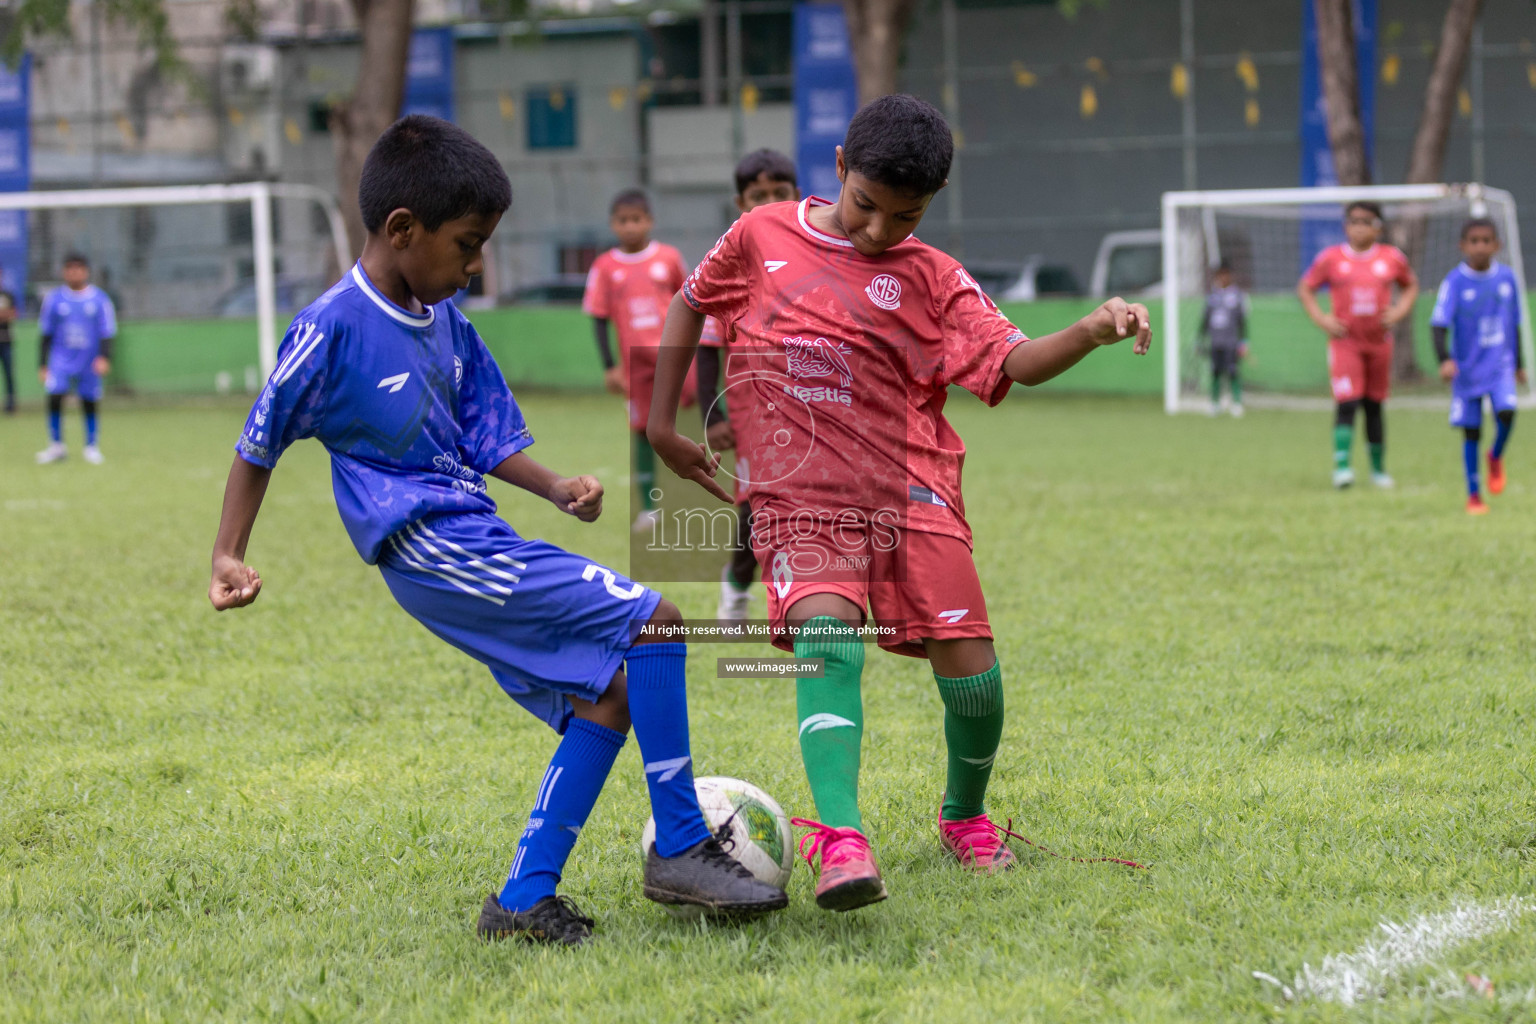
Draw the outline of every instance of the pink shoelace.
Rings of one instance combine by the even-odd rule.
[[[992,856],[1003,843],[998,834],[999,828],[984,814],[974,818],[942,823],[946,837],[962,856],[970,856],[973,862],[979,854]]]
[[[811,866],[815,868],[815,857],[820,853],[823,859],[822,868],[852,859],[858,854],[867,855],[869,844],[867,839],[859,830],[849,827],[831,827],[810,819],[796,817],[791,819],[791,825],[810,829],[797,843],[798,854]],[[859,844],[856,848],[845,847],[840,850],[834,845],[845,841]]]

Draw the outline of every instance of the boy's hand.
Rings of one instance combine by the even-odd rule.
[[[584,475],[575,477],[557,479],[550,488],[549,498],[557,507],[585,522],[595,521],[602,511],[603,486],[594,476]]]
[[[621,366],[616,366],[604,370],[604,383],[607,390],[611,393],[618,395],[627,395],[627,390],[624,371]]]
[[[1249,342],[1245,340],[1240,342],[1237,351],[1239,361],[1248,359],[1250,349]]]
[[[212,578],[209,591],[209,598],[216,610],[220,611],[249,605],[255,600],[261,590],[261,580],[257,572],[237,558],[226,556],[215,556],[213,561]]]
[[[104,356],[97,356],[93,361],[92,367],[93,371],[98,377],[106,377],[110,371],[111,365],[110,361]]]
[[[1108,300],[1083,320],[1094,344],[1102,346],[1111,345],[1131,336],[1135,337],[1134,352],[1140,356],[1149,350],[1151,342],[1150,316],[1146,307],[1139,303],[1127,304],[1120,296]]]
[[[1529,380],[1529,376],[1527,372],[1524,368],[1521,368],[1516,371],[1517,384],[1526,385]]]
[[[40,383],[46,387],[48,376],[48,370],[44,367],[40,367],[38,370],[38,379]]]
[[[1330,337],[1344,337],[1347,333],[1347,328],[1337,317],[1329,313],[1324,313],[1321,318],[1320,325]]]
[[[1439,370],[1439,374],[1442,381],[1448,383],[1454,380],[1457,374],[1457,366],[1454,360],[1447,359],[1440,363]]]
[[[694,482],[727,504],[734,504],[733,499],[714,478],[718,470],[721,455],[709,453],[704,446],[674,431],[671,435],[651,439],[652,447],[665,463],[679,478]]]
[[[734,448],[735,444],[734,431],[729,420],[721,420],[706,428],[706,438],[708,447],[717,452]]]

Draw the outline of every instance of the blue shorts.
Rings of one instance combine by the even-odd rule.
[[[1451,426],[1459,428],[1479,428],[1482,422],[1483,400],[1485,396],[1490,400],[1495,413],[1516,410],[1518,396],[1515,378],[1512,373],[1506,375],[1493,386],[1453,391],[1449,420]]]
[[[507,695],[562,734],[573,712],[569,696],[596,702],[608,687],[632,643],[632,627],[650,620],[661,595],[599,564],[545,542],[521,538],[506,522],[490,512],[430,516],[390,536],[379,556],[378,566],[397,603],[438,637],[487,665]]]
[[[67,395],[72,390],[76,390],[82,400],[99,401],[102,393],[101,377],[88,367],[80,371],[57,370],[50,366],[45,384],[46,393],[51,396]]]

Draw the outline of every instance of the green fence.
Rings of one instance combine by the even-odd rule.
[[[244,392],[259,385],[254,320],[225,319],[122,322],[110,386],[121,394],[211,394],[222,389]],[[592,391],[601,389],[601,377],[589,320],[575,307],[510,307],[469,314],[513,387]],[[1291,295],[1255,296],[1250,321],[1251,355],[1244,374],[1250,388],[1298,393],[1328,393],[1323,340]],[[1163,360],[1157,344],[1150,355],[1135,359],[1126,347],[1095,355],[1043,387],[1065,392],[1155,395],[1163,390]],[[1005,312],[1031,337],[1067,326],[1097,305],[1089,299],[1058,299],[1005,306]],[[16,324],[16,365],[22,398],[36,398],[42,393],[36,375],[37,342],[34,322]],[[1418,303],[1415,335],[1421,366],[1433,367],[1427,321],[1431,304],[1427,296]],[[1187,334],[1199,322],[1200,301],[1188,299],[1180,309]],[[1149,302],[1155,330],[1161,331],[1161,302]],[[1190,340],[1185,341],[1185,367],[1198,367]]]

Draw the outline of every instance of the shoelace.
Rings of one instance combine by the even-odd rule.
[[[1004,845],[997,835],[998,828],[987,816],[983,815],[977,818],[958,823],[946,822],[944,828],[953,845],[961,852],[969,855],[974,862],[979,847],[986,852],[994,852],[998,846]]]
[[[550,918],[550,930],[556,932],[562,936],[573,935],[584,936],[590,932],[595,923],[593,919],[585,915],[570,897],[561,895],[555,897],[555,904],[543,915]]]
[[[732,856],[723,842],[717,836],[713,835],[700,844],[692,855],[701,859],[708,863],[720,862],[739,877],[748,878],[755,878],[751,871]]]
[[[1104,856],[1083,858],[1061,855],[1012,830],[1012,819],[1008,818],[1006,826],[999,826],[992,822],[992,827],[1021,842],[1054,858],[1080,863],[1112,863],[1140,870],[1149,870],[1148,866],[1133,860]]]
[[[810,819],[796,817],[791,819],[791,825],[810,829],[797,843],[797,853],[814,869],[816,855],[821,854],[836,842],[846,840],[856,841],[864,850],[868,849],[868,839],[856,829],[848,827],[832,827]],[[823,857],[823,868],[827,862]]]

